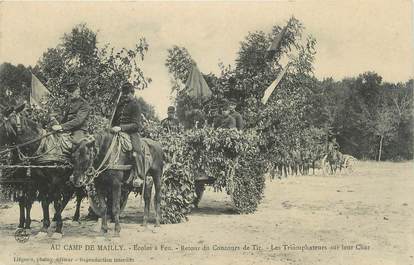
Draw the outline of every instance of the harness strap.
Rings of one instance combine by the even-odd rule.
[[[96,169],[93,168],[93,177],[85,184],[87,185],[91,184],[101,173],[108,169],[111,169],[114,165],[116,161],[118,161],[121,150],[121,146],[119,143],[113,161],[109,161],[116,144],[118,142],[119,134],[115,134],[112,140],[111,144],[106,153],[104,158],[98,168]]]
[[[36,142],[41,140],[55,133],[54,131],[47,133],[40,137],[35,139],[30,140],[24,143],[11,146],[4,150],[0,151],[0,155],[11,151],[25,146]]]

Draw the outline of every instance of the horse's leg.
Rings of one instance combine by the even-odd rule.
[[[19,223],[18,228],[24,228],[25,222],[25,200],[23,196],[20,196],[18,200],[20,213],[19,219]]]
[[[99,211],[96,213],[102,218],[101,223],[101,235],[107,235],[108,231],[107,216],[108,218],[107,209],[107,203],[105,199],[107,198],[108,193],[108,189],[104,184],[106,183],[101,183],[100,185],[96,187],[97,197],[99,208],[95,210]]]
[[[80,215],[80,209],[81,203],[83,198],[82,193],[80,189],[79,188],[76,192],[76,206],[75,213],[72,220],[75,221],[79,221]]]
[[[50,202],[48,198],[43,198],[41,202],[42,209],[43,213],[43,227],[41,228],[41,232],[43,232],[47,233],[47,231],[50,225],[49,208],[49,206]]]
[[[198,208],[199,202],[200,202],[203,195],[205,189],[205,185],[203,183],[197,182],[195,184],[195,189],[196,197],[194,201],[194,205],[197,209]]]
[[[63,234],[62,233],[62,231],[63,223],[61,214],[63,209],[64,200],[59,199],[55,199],[54,202],[55,214],[56,220],[56,224],[55,233]]]
[[[102,206],[102,208],[100,213],[101,219],[102,217],[101,229],[101,233],[102,235],[106,235],[108,233],[108,229],[107,218],[108,217],[107,210],[107,206],[104,198],[100,198],[100,202]]]
[[[26,207],[26,214],[25,227],[23,228],[27,229],[30,229],[31,223],[31,210],[33,202],[32,199],[31,195],[28,191],[26,198],[25,209]]]
[[[114,215],[112,211],[113,203],[113,191],[111,190],[109,194],[107,196],[107,204],[106,202],[107,208],[107,213],[108,217],[110,220],[110,222],[114,222]]]
[[[121,190],[123,173],[117,173],[117,178],[114,177],[113,181],[112,190],[112,214],[114,219],[115,225],[114,233],[117,238],[120,234],[121,229],[119,217],[120,213],[120,208]]]
[[[144,192],[144,213],[142,226],[147,227],[149,217],[150,209],[151,198],[152,192],[153,180],[152,180],[149,178],[146,179],[146,180]]]
[[[61,212],[63,212],[63,211],[72,197],[72,196],[74,192],[73,190],[72,190],[67,193],[63,193],[63,200],[60,205],[61,209]],[[57,212],[55,212],[54,217],[53,216],[52,221],[57,221]]]
[[[160,226],[161,216],[161,210],[160,206],[161,202],[161,185],[162,169],[160,172],[156,172],[159,174],[155,174],[153,178],[154,181],[155,191],[154,207],[155,211],[155,227],[159,227]]]

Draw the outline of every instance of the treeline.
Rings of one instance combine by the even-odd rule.
[[[382,77],[374,72],[366,72],[354,78],[347,78],[340,81],[335,81],[330,78],[318,82],[318,92],[322,101],[320,105],[321,111],[325,117],[331,133],[339,144],[341,151],[361,159],[394,160],[413,159],[413,87],[414,83],[412,79],[404,83],[396,83],[382,82]]]
[[[191,99],[186,94],[185,82],[194,61],[186,47],[173,46],[168,51],[168,55],[165,63],[172,78],[172,92],[176,93],[176,100],[178,115],[181,120],[191,119],[190,111],[195,109],[204,114],[214,113],[215,105],[226,99],[232,99],[238,102],[237,110],[243,115],[247,128],[253,128],[260,133],[262,152],[271,163],[284,165],[305,164],[320,159],[324,156],[339,149],[341,153],[351,155],[359,159],[382,160],[401,160],[413,158],[413,79],[403,83],[393,83],[383,82],[382,77],[374,72],[366,72],[354,77],[336,81],[331,78],[319,80],[314,76],[314,63],[317,41],[310,35],[305,34],[303,24],[292,16],[286,26],[275,25],[270,32],[257,31],[249,32],[241,42],[234,66],[220,64],[221,73],[217,75],[211,73],[203,75],[213,94],[212,98],[207,102]],[[284,67],[281,62],[287,58],[290,66],[265,105],[261,101],[265,90],[276,78]],[[280,50],[274,53],[268,53],[269,44],[284,31],[280,46]]]
[[[276,24],[268,34],[262,31],[251,32],[242,40],[234,66],[220,64],[221,70],[220,75],[208,74],[203,75],[214,94],[208,103],[195,101],[185,96],[184,84],[194,61],[186,48],[175,46],[169,49],[165,65],[171,75],[173,81],[172,88],[177,94],[176,100],[178,116],[183,121],[188,113],[202,113],[209,114],[223,99],[232,99],[238,102],[238,110],[244,117],[247,128],[255,129],[261,136],[262,154],[275,163],[288,164],[319,159],[328,152],[329,146],[338,145],[341,152],[352,155],[360,159],[393,160],[413,159],[413,79],[403,83],[392,83],[384,82],[381,76],[373,72],[362,73],[358,76],[337,81],[330,78],[318,80],[314,77],[313,64],[316,53],[316,40],[311,36],[304,34],[304,27],[299,20],[292,17],[289,22],[279,52],[269,55],[267,49],[271,42],[284,28]],[[121,49],[117,50],[108,43],[101,48],[97,46],[98,40],[97,33],[90,29],[84,24],[80,24],[64,35],[57,47],[46,50],[34,67],[4,63],[0,65],[0,107],[19,103],[24,100],[28,100],[30,89],[31,71],[51,90],[52,98],[48,106],[59,111],[65,109],[67,93],[61,85],[68,77],[80,84],[82,94],[91,104],[94,117],[109,117],[117,97],[117,86],[130,79],[140,89],[144,89],[152,79],[145,76],[140,67],[149,46],[144,39],[139,39],[133,50]],[[281,82],[264,106],[261,102],[264,91],[273,81],[281,70],[280,59],[289,56],[290,66]],[[142,109],[148,119],[156,119],[154,108],[141,99]],[[292,50],[297,50],[297,56],[290,56]],[[190,112],[197,109],[201,112]]]

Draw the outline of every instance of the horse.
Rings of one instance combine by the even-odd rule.
[[[134,188],[129,183],[133,159],[131,155],[131,151],[123,150],[118,142],[119,134],[114,134],[107,130],[103,130],[94,134],[93,138],[86,138],[81,140],[78,148],[74,153],[74,165],[73,177],[71,181],[75,187],[79,187],[86,186],[89,191],[93,190],[89,200],[92,208],[102,219],[101,228],[101,235],[107,235],[108,231],[107,218],[108,220],[108,208],[112,203],[112,212],[115,224],[114,236],[119,237],[121,229],[119,218],[122,200],[126,202],[129,192]],[[146,157],[145,169],[146,175],[152,177],[152,179],[146,177],[144,181],[144,211],[143,226],[147,226],[149,216],[152,186],[155,185],[155,198],[154,202],[155,210],[155,228],[160,227],[161,209],[160,210],[161,194],[161,180],[163,172],[164,160],[164,154],[161,146],[158,142],[142,137],[143,152],[150,157]],[[122,188],[127,191],[122,193]]]
[[[49,208],[50,203],[54,202],[56,226],[55,231],[52,237],[57,238],[61,238],[63,225],[61,213],[68,202],[74,193],[74,187],[68,185],[69,177],[72,172],[71,168],[65,167],[46,167],[44,168],[31,168],[30,172],[32,184],[26,186],[30,186],[30,192],[24,192],[25,196],[19,197],[20,217],[19,228],[30,229],[31,218],[30,217],[30,212],[34,199],[33,190],[38,192],[42,207],[43,214],[42,227],[40,232],[46,233],[50,225]],[[0,131],[0,135],[6,135],[8,144],[13,145],[17,153],[19,162],[24,163],[28,162],[32,165],[38,166],[35,159],[41,157],[41,155],[35,155],[41,143],[41,139],[46,139],[45,133],[41,126],[21,113],[22,108],[17,108],[9,114],[5,116]],[[26,215],[24,214],[26,208]]]

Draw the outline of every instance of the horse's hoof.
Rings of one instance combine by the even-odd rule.
[[[108,229],[102,229],[102,227],[99,231],[99,235],[102,236],[108,236]]]
[[[77,226],[81,224],[81,222],[80,221],[72,220],[72,224]]]
[[[152,233],[158,233],[160,230],[160,226],[154,226],[153,230],[152,228]]]
[[[52,239],[56,239],[57,240],[62,239],[63,235],[64,234],[60,233],[54,232],[51,237]]]

